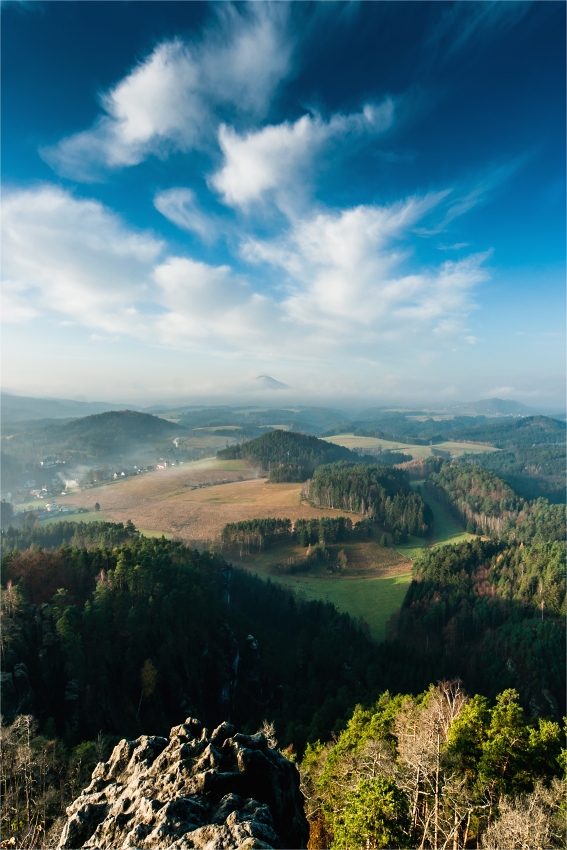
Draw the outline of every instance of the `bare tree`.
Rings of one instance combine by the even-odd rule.
[[[536,785],[533,792],[515,799],[504,797],[499,806],[500,816],[492,822],[482,837],[481,846],[484,850],[539,850],[539,848],[564,848],[566,844],[566,829],[565,814],[562,808],[566,793],[565,782],[555,778],[547,789],[540,781]]]

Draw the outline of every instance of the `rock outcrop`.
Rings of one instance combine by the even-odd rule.
[[[226,722],[209,734],[196,719],[188,718],[185,723],[172,729],[169,738],[143,736],[134,741],[123,740],[115,748],[108,762],[98,764],[93,773],[91,783],[67,810],[68,818],[58,845],[61,850],[119,850],[123,848],[155,849],[160,848],[222,850],[306,847],[309,829],[303,810],[303,798],[299,789],[299,775],[294,765],[269,746],[263,734],[234,734],[234,727]]]

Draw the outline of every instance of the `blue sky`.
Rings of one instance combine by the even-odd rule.
[[[558,409],[564,401],[565,257],[565,4],[556,2],[304,3],[3,2],[2,7],[3,332],[3,388],[20,393],[140,402],[173,399],[425,404],[498,395]],[[267,394],[257,375],[270,374],[290,389]]]

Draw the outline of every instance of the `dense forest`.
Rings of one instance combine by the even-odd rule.
[[[115,530],[107,528],[109,544],[91,548],[14,549],[4,555],[2,609],[4,751],[20,753],[36,786],[26,805],[27,787],[20,785],[16,801],[7,808],[3,835],[24,834],[32,822],[48,828],[86,779],[85,771],[118,736],[135,737],[143,733],[161,734],[190,715],[199,716],[210,728],[228,717],[244,730],[254,731],[267,716],[275,723],[282,744],[302,751],[307,740],[328,739],[358,701],[366,701],[397,680],[397,649],[381,654],[357,623],[324,602],[300,602],[291,592],[233,568],[217,555],[189,550],[183,544],[135,536],[121,545],[113,545]],[[426,686],[431,674],[410,652],[404,665],[406,688],[415,678],[420,689]],[[21,805],[20,820],[13,820],[13,810]],[[17,792],[4,786],[9,797]],[[5,783],[15,778],[8,771]]]
[[[542,498],[529,502],[520,497],[503,481],[494,474],[478,466],[457,462],[449,463],[443,462],[437,471],[430,474],[425,483],[425,490],[453,510],[471,533],[485,533],[521,541],[536,538],[543,541],[565,540],[565,506],[552,504]]]
[[[440,675],[459,675],[475,691],[493,697],[504,687],[513,687],[519,690],[525,703],[533,713],[559,718],[565,699],[565,542],[521,544],[475,540],[423,553],[414,563],[414,576],[401,609],[391,626],[391,637],[409,647],[422,646],[427,654],[435,655]]]
[[[420,495],[410,489],[408,473],[401,470],[371,465],[337,463],[319,466],[305,488],[305,496],[316,506],[345,510],[369,517],[392,533],[395,542],[404,542],[410,534],[421,536],[428,535],[432,525],[431,509],[425,504]]]
[[[256,464],[267,470],[276,470],[281,467],[270,480],[275,481],[288,481],[305,480],[318,465],[343,461],[360,462],[359,456],[348,449],[319,439],[313,436],[279,430],[274,430],[255,440],[223,449],[216,454],[219,459],[243,459]]]

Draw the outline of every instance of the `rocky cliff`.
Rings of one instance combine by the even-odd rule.
[[[222,850],[307,847],[308,831],[296,767],[270,747],[263,734],[235,734],[233,725],[224,722],[210,734],[196,719],[188,718],[185,723],[172,729],[169,738],[143,736],[134,741],[123,740],[115,748],[108,762],[99,764],[93,772],[91,783],[67,810],[68,818],[58,845],[61,850],[118,850],[122,848],[161,848]]]

